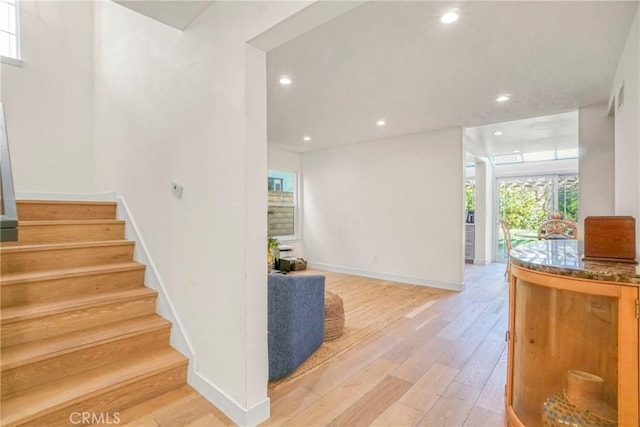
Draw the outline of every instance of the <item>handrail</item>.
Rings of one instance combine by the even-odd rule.
[[[18,241],[18,219],[13,180],[10,156],[9,151],[8,138],[3,105],[4,104],[0,103],[0,198],[0,241]]]

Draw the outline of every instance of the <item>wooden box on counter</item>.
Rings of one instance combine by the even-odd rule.
[[[591,261],[609,261],[629,263],[637,263],[635,259],[636,250],[635,233],[635,219],[630,216],[591,216],[584,219],[584,260]]]

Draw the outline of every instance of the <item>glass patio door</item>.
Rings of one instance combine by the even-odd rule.
[[[537,229],[539,224],[555,212],[562,213],[564,219],[577,220],[578,198],[578,178],[576,174],[570,175],[556,175],[534,176],[500,178],[496,179],[498,200],[497,212],[498,216],[496,223],[504,219],[510,231],[511,246],[515,247],[525,242],[537,239]],[[503,234],[499,227],[494,227],[497,231],[495,260],[500,261],[507,261],[507,254]]]

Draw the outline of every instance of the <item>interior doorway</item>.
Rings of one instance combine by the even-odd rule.
[[[577,174],[527,176],[519,177],[502,177],[496,179],[496,186],[497,202],[496,211],[498,217],[496,223],[504,220],[510,232],[511,247],[515,247],[528,241],[537,240],[537,229],[539,224],[550,217],[551,213],[560,213],[563,219],[577,221],[578,209],[578,192],[579,182]],[[508,254],[505,247],[504,236],[500,227],[496,227],[495,246],[496,250],[495,259],[501,262],[506,262]]]

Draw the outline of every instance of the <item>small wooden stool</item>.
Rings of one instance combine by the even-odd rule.
[[[324,341],[327,341],[335,339],[339,337],[343,334],[345,321],[343,301],[340,296],[326,290],[325,295],[325,312],[324,335]]]

